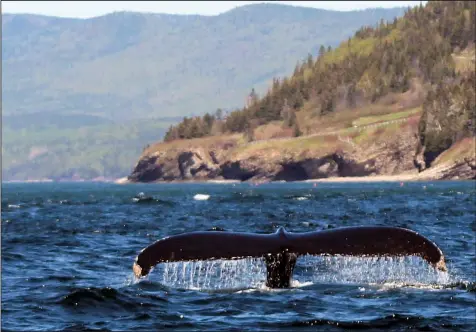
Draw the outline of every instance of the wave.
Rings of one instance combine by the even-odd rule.
[[[73,324],[60,331],[63,332],[73,332],[79,331],[83,332],[90,331],[97,331],[106,332],[113,331],[106,328],[102,328],[98,329],[90,328],[83,324]]]
[[[135,279],[135,280],[131,285],[136,288],[138,288],[144,291],[151,291],[156,292],[161,291],[165,291],[169,290],[169,287],[157,281],[152,280],[148,280],[149,276],[143,279]]]
[[[258,202],[262,202],[265,200],[265,196],[260,194],[246,193],[233,193],[232,195],[225,197],[220,198],[219,201],[221,203],[246,203],[248,202],[253,203]]]
[[[59,205],[74,206],[78,206],[93,205],[101,203],[100,201],[96,200],[74,200],[74,201],[66,199],[60,199],[56,200],[50,199],[46,199],[46,204],[42,202],[38,202],[35,206],[39,206],[44,207],[48,205]]]
[[[26,260],[26,256],[23,254],[19,253],[9,252],[4,249],[2,249],[2,261],[7,262],[22,261]]]
[[[136,195],[136,196],[132,198],[132,201],[137,204],[157,204],[161,205],[174,206],[175,204],[174,202],[166,200],[159,199],[152,196],[148,196],[146,195],[142,192],[141,192]]]
[[[443,288],[448,289],[455,289],[464,290],[468,292],[476,292],[476,282],[462,281],[458,281],[456,282],[450,283],[444,286]]]
[[[210,195],[204,194],[198,194],[194,195],[193,199],[196,200],[208,200],[210,197]]]
[[[20,209],[22,210],[27,209],[33,209],[38,210],[38,208],[45,208],[59,206],[82,206],[100,204],[100,201],[93,201],[89,200],[81,201],[83,200],[76,201],[72,201],[65,199],[45,199],[47,200],[31,201],[26,202],[23,201],[11,203],[6,202],[2,202],[1,207],[3,211],[12,211]]]
[[[43,283],[49,281],[56,281],[61,283],[66,282],[71,282],[77,279],[75,276],[57,275],[47,275],[49,276],[35,277],[31,277],[27,278],[27,281],[37,283]]]
[[[213,227],[207,230],[208,231],[225,231],[227,230],[223,228],[218,226],[213,226]]]
[[[301,282],[297,280],[291,280],[291,288],[272,288],[268,287],[264,281],[260,284],[254,285],[256,286],[252,288],[248,287],[245,287],[241,289],[236,289],[224,290],[236,293],[236,294],[245,293],[268,292],[278,293],[281,292],[288,292],[293,290],[297,290],[303,288],[314,285],[314,282]],[[223,292],[222,290],[216,291],[216,290],[212,292]]]
[[[134,197],[132,200],[133,202],[137,204],[141,204],[148,205],[148,204],[153,205],[175,206],[175,203],[171,201],[163,200],[156,198],[152,197],[138,198]]]
[[[422,330],[438,330],[442,328],[459,328],[463,329],[469,327],[463,324],[448,323],[446,318],[426,318],[422,316],[396,314],[392,314],[383,317],[367,320],[362,320],[344,321],[325,319],[317,319],[300,321],[296,321],[288,323],[284,323],[268,324],[274,326],[279,327],[287,326],[292,327],[315,326],[332,326],[344,329],[372,329],[376,328],[395,329],[408,329],[406,328]]]
[[[140,308],[154,307],[168,301],[157,294],[137,294],[131,293],[125,287],[119,290],[109,287],[100,288],[92,287],[85,288],[76,288],[72,290],[66,295],[55,302],[66,307],[93,308],[102,308],[99,310],[106,310],[110,309],[115,310],[123,310],[128,311]]]
[[[306,194],[302,195],[288,195],[284,196],[284,199],[293,200],[303,201],[304,200],[308,200],[313,197],[312,196],[311,194]]]
[[[66,305],[78,305],[82,301],[104,302],[109,299],[112,300],[118,300],[118,294],[117,290],[109,287],[103,288],[81,288],[75,289],[61,299],[59,303]]]

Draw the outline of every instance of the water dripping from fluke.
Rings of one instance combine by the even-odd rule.
[[[441,251],[434,243],[417,233],[403,228],[377,226],[367,227],[350,227],[303,233],[290,233],[281,228],[274,234],[260,234],[225,232],[219,231],[186,233],[162,239],[142,250],[133,265],[133,271],[138,278],[147,276],[156,264],[162,271],[163,283],[175,287],[198,290],[242,287],[255,288],[263,283],[270,288],[291,288],[293,279],[301,283],[310,280],[300,280],[303,276],[319,283],[414,284],[434,284],[448,281],[444,257]],[[319,259],[310,268],[306,256]],[[300,262],[296,269],[298,258]],[[299,266],[304,263],[304,269]],[[310,270],[315,272],[309,275]]]
[[[237,260],[221,260],[201,261],[179,262],[166,263],[159,266],[155,274],[161,276],[161,283],[169,287],[193,290],[227,290],[255,288],[265,283],[266,268],[262,259],[250,258]]]
[[[300,258],[301,264],[297,266],[296,279],[302,281],[310,281],[321,284],[341,284],[381,286],[390,288],[395,287],[440,288],[449,283],[451,278],[448,272],[438,270],[419,257],[415,256],[391,257],[392,256],[372,257],[364,257],[342,256],[304,256]]]
[[[455,284],[451,277],[448,273],[437,270],[418,257],[362,257],[340,256],[301,256],[297,262],[294,275],[290,282],[289,289],[297,289],[309,287],[316,284],[341,285],[363,285],[382,290],[397,288],[443,289]],[[168,288],[183,289],[197,291],[225,292],[262,291],[273,291],[274,289],[266,285],[266,279],[267,271],[264,259],[254,258],[248,258],[237,260],[218,260],[196,261],[173,262],[161,264],[155,268],[154,274],[146,280],[153,282],[157,282]]]

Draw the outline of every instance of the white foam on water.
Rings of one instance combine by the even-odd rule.
[[[132,273],[128,274],[124,281],[123,282],[121,286],[128,286],[136,284],[141,280],[134,275],[133,271]]]
[[[296,200],[302,201],[303,200],[308,200],[308,197],[307,197],[299,196],[301,197],[297,197]]]
[[[297,280],[293,279],[292,281],[291,279],[291,287],[296,288],[300,288],[309,286],[314,284],[314,283],[309,281],[305,282],[301,282]]]
[[[8,208],[20,208],[20,205],[14,204],[8,204]]]
[[[197,194],[192,198],[195,200],[208,200],[210,196],[211,195],[203,194]]]

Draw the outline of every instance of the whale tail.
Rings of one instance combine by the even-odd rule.
[[[137,277],[145,277],[155,265],[165,262],[188,261],[220,259],[240,259],[248,257],[264,257],[267,268],[267,286],[273,288],[280,288],[289,287],[290,282],[297,258],[301,255],[339,255],[362,256],[419,256],[439,270],[446,271],[446,266],[443,254],[439,248],[431,241],[416,232],[407,229],[392,227],[350,227],[321,231],[302,233],[290,233],[281,228],[274,234],[237,233],[217,231],[211,232],[192,232],[169,237],[157,241],[141,251],[133,265],[133,271]]]

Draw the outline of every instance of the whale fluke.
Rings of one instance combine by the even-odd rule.
[[[361,256],[419,256],[439,270],[446,271],[446,265],[442,251],[431,241],[414,231],[402,228],[377,226],[364,226],[360,227],[349,227],[320,231],[301,233],[290,233],[281,228],[274,234],[237,233],[217,231],[209,232],[192,232],[164,238],[143,249],[137,257],[133,266],[133,271],[137,277],[145,277],[154,266],[160,263],[167,262],[224,259],[240,259],[248,257],[264,257],[267,268],[267,286],[273,288],[280,288],[289,287],[290,281],[297,258],[301,255],[338,255]]]

